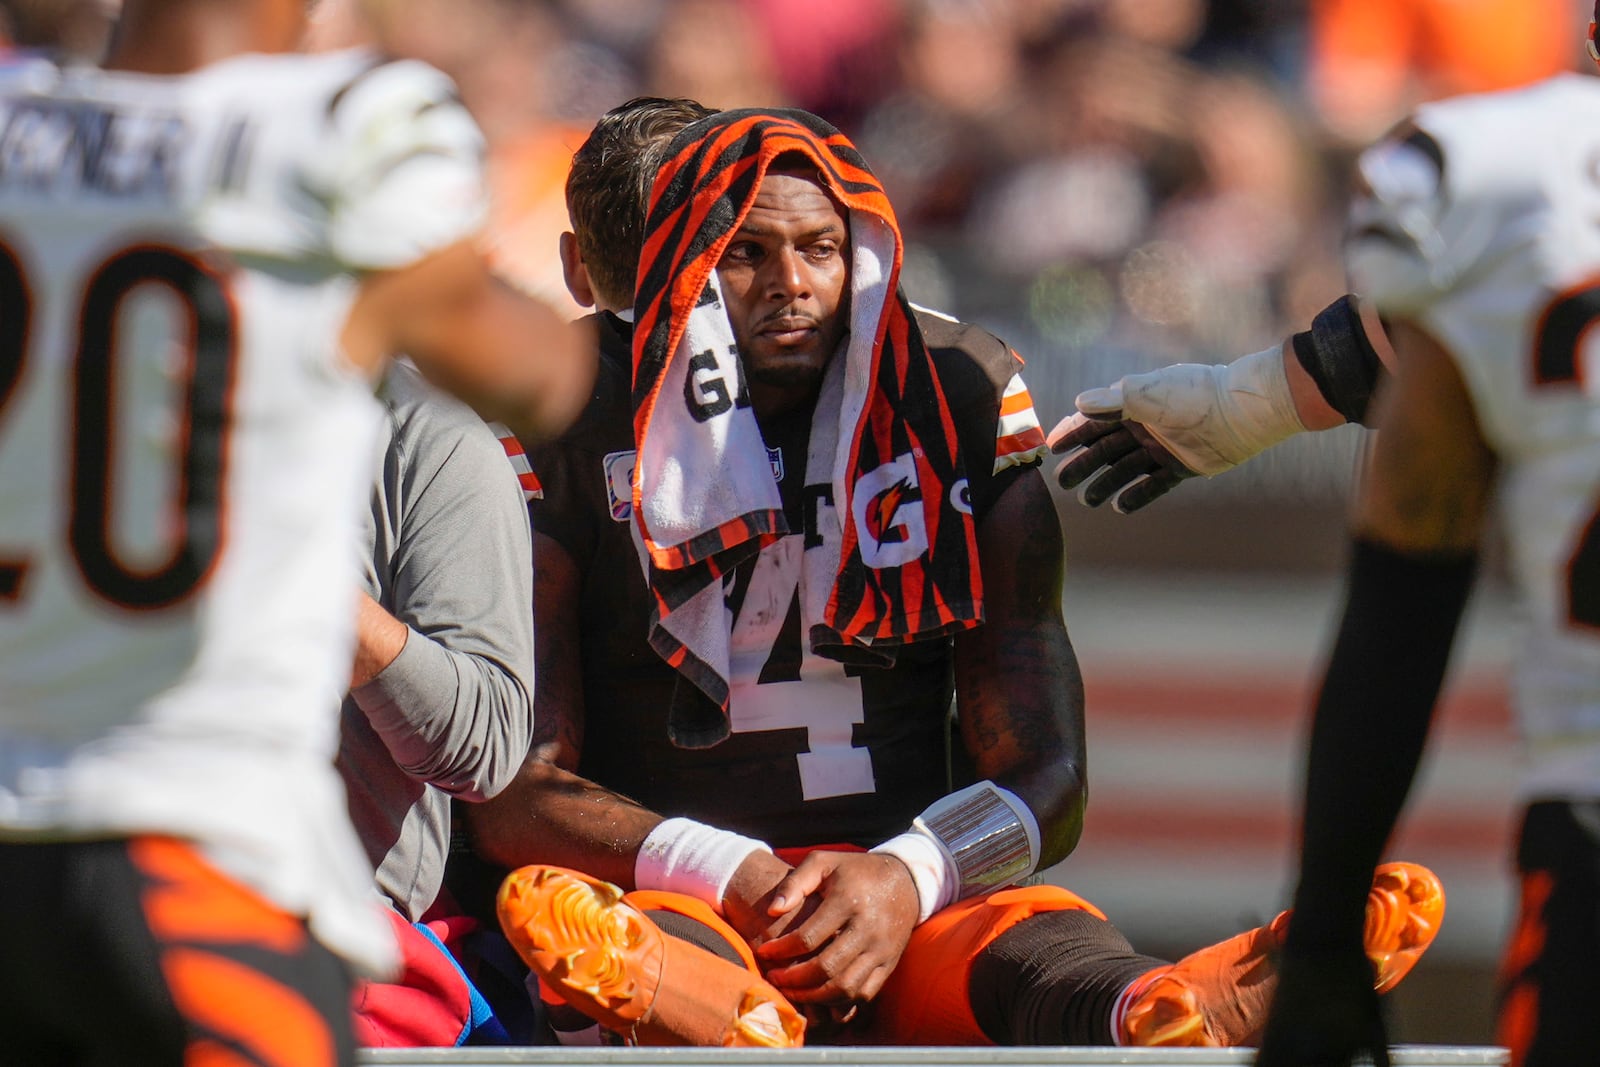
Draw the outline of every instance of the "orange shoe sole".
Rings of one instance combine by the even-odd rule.
[[[501,928],[521,958],[570,1005],[636,1044],[783,1048],[803,1045],[804,1020],[778,991],[752,973],[686,941],[666,936],[650,919],[627,902],[618,886],[563,868],[535,865],[512,871],[502,883],[496,901]]]
[[[1388,993],[1408,975],[1437,935],[1445,909],[1445,896],[1441,881],[1433,872],[1416,864],[1396,862],[1382,865],[1377,869],[1366,907],[1363,945],[1376,970],[1375,990],[1380,994]]]

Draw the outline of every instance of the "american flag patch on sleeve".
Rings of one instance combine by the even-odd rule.
[[[1043,430],[1033,406],[1031,396],[1019,373],[1013,374],[1002,397],[999,416],[993,473],[997,474],[1009,467],[1030,464],[1040,460],[1048,450]]]
[[[490,423],[490,428],[497,436],[513,469],[516,473],[524,494],[525,501],[542,499],[544,495],[543,487],[534,471],[520,442],[507,426],[497,423]]]

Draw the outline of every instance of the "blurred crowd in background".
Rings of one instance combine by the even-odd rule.
[[[912,300],[987,326],[1025,355],[1034,397],[1047,424],[1066,413],[1079,390],[1179,360],[1223,361],[1270,345],[1345,290],[1338,241],[1353,152],[1430,98],[1512,85],[1588,65],[1581,38],[1592,7],[1582,0],[394,0],[379,32],[391,49],[428,58],[455,76],[493,141],[500,222],[495,231],[507,267],[525,286],[564,302],[554,241],[567,222],[561,191],[568,159],[599,113],[639,93],[691,97],[712,106],[795,105],[818,113],[851,135],[891,192],[908,243],[903,281]],[[1185,494],[1191,504],[1229,495],[1331,505],[1345,498],[1362,436],[1354,430],[1305,440]]]
[[[566,222],[562,186],[569,157],[599,114],[637,94],[688,96],[712,106],[795,105],[818,113],[851,135],[889,189],[907,240],[904,284],[913,300],[989,326],[1028,358],[1033,395],[1047,423],[1066,413],[1079,389],[1179,360],[1221,361],[1271,345],[1344,290],[1337,242],[1352,153],[1426,99],[1517,84],[1588,65],[1580,35],[1592,9],[1586,0],[318,0],[319,40],[328,47],[373,34],[387,50],[428,59],[455,77],[491,139],[501,261],[518,283],[569,307],[554,249]],[[1302,443],[1216,484],[1343,495],[1355,439],[1338,435]],[[19,44],[59,43],[92,55],[116,0],[0,0]]]

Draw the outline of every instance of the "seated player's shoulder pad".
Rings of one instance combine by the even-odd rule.
[[[1003,390],[1013,376],[1021,370],[1020,360],[1006,343],[980,326],[963,322],[943,313],[912,305],[918,326],[946,385],[967,380],[980,374],[993,388]]]

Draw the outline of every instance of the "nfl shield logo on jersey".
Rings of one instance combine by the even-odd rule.
[[[617,522],[627,522],[631,519],[633,511],[631,482],[637,453],[633,450],[606,453],[602,461],[611,517]]]
[[[769,447],[766,451],[775,481],[781,482],[784,478],[785,473],[782,449]]]

